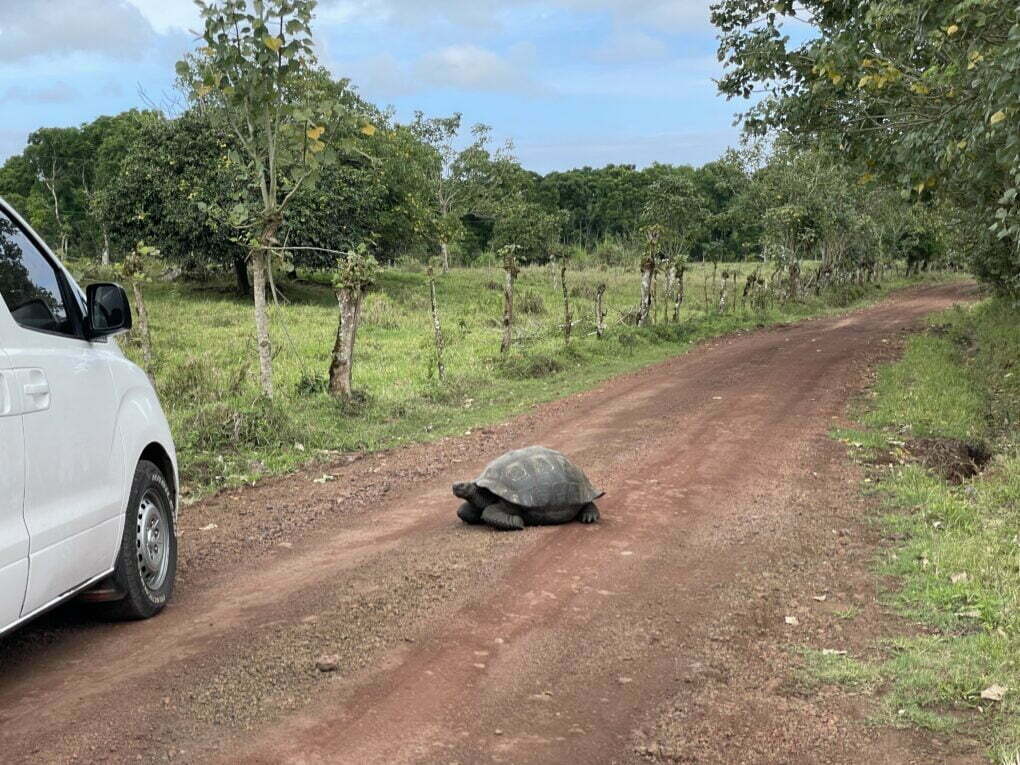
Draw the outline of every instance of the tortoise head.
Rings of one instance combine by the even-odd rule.
[[[475,487],[474,482],[459,482],[452,485],[453,494],[459,498],[467,500],[473,494]]]

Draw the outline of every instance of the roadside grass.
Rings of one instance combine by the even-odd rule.
[[[327,369],[339,319],[336,300],[323,275],[296,281],[277,281],[284,300],[272,312],[276,397],[270,402],[259,396],[251,303],[234,295],[230,282],[219,280],[201,283],[152,280],[142,284],[149,315],[155,362],[151,371],[178,446],[186,499],[295,469],[314,460],[328,461],[338,453],[381,449],[435,439],[501,421],[538,403],[588,388],[608,378],[683,352],[701,340],[739,330],[791,321],[872,301],[917,279],[892,278],[879,287],[853,287],[806,298],[794,304],[757,309],[734,297],[732,281],[725,311],[717,310],[722,271],[737,272],[738,293],[755,264],[724,264],[714,280],[712,265],[694,264],[688,271],[687,296],[679,323],[668,322],[662,305],[653,326],[638,329],[623,320],[639,301],[639,276],[636,271],[603,267],[568,271],[567,282],[575,324],[569,346],[563,340],[563,298],[556,270],[546,267],[523,268],[516,285],[517,311],[513,353],[503,360],[499,354],[503,272],[495,268],[456,269],[438,279],[438,299],[445,341],[446,381],[438,381],[426,278],[420,267],[386,268],[365,301],[356,350],[353,401],[339,402],[326,393]],[[606,282],[607,334],[601,341],[594,334],[593,296],[598,283]],[[135,339],[121,343],[131,358],[141,359]],[[82,276],[102,278],[95,270]]]
[[[804,671],[816,681],[860,687],[860,677],[871,678],[881,691],[880,721],[896,725],[914,725],[936,731],[967,729],[987,742],[991,756],[1000,763],[1015,763],[1020,752],[1020,452],[1017,426],[1020,410],[1020,358],[1020,308],[992,298],[969,310],[957,309],[932,317],[929,332],[910,339],[903,359],[881,370],[873,397],[859,417],[863,427],[833,432],[865,458],[878,452],[892,453],[911,437],[957,438],[990,445],[996,455],[980,475],[955,486],[908,458],[893,460],[876,482],[886,507],[881,520],[897,543],[878,562],[878,572],[895,577],[896,588],[886,594],[887,604],[920,627],[916,632],[884,642],[882,659],[870,664],[845,657],[807,655]]]

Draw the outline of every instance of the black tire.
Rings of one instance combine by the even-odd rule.
[[[125,525],[122,542],[117,558],[113,578],[115,586],[125,594],[124,598],[104,605],[104,610],[110,618],[133,620],[150,618],[162,610],[172,596],[177,564],[177,543],[174,525],[172,495],[164,475],[154,464],[142,459],[136,468],[125,516]],[[143,518],[158,514],[159,544],[164,544],[165,570],[162,563],[156,573],[144,567],[149,563],[140,552],[145,536],[140,525]]]

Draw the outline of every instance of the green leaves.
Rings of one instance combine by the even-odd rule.
[[[937,197],[978,213],[977,231],[992,229],[1003,239],[979,238],[971,249],[973,264],[1002,290],[1020,292],[1020,264],[1009,250],[1007,240],[1020,247],[1020,210],[1013,200],[1002,215],[997,212],[1006,189],[1017,185],[1012,178],[1020,172],[1020,136],[1005,128],[1020,105],[1020,27],[1017,4],[1011,0],[965,0],[947,3],[940,0],[875,0],[865,3],[804,0],[796,10],[778,4],[764,21],[762,0],[721,0],[713,8],[713,20],[720,32],[719,56],[728,69],[719,87],[729,97],[745,97],[764,89],[765,95],[744,114],[745,129],[756,135],[785,130],[838,149],[846,159],[867,167],[867,172],[901,184],[905,194],[928,204]],[[796,12],[812,18],[815,29],[810,37],[786,34]]]
[[[358,246],[349,250],[337,260],[336,270],[333,279],[334,289],[346,289],[365,290],[375,282],[378,271],[378,262],[370,253],[368,242],[361,242]]]

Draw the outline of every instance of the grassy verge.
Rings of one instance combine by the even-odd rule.
[[[1020,453],[1017,428],[1020,405],[1020,308],[992,299],[968,311],[958,309],[933,317],[930,331],[911,340],[901,361],[882,369],[873,397],[859,417],[863,428],[838,432],[868,462],[881,462],[877,486],[889,505],[882,521],[900,542],[880,560],[880,572],[893,575],[899,586],[887,596],[891,604],[922,629],[888,642],[885,660],[869,666],[843,657],[810,656],[807,668],[818,680],[881,687],[885,721],[943,731],[963,728],[984,738],[995,761],[1015,764],[1020,758]],[[995,453],[983,473],[963,482],[951,482],[919,463],[912,444],[959,439]]]
[[[327,459],[339,452],[379,449],[434,439],[500,421],[535,404],[583,389],[610,377],[680,353],[698,341],[740,329],[794,320],[871,301],[909,282],[898,278],[879,286],[845,288],[785,306],[755,306],[734,297],[733,282],[741,286],[753,264],[728,265],[714,274],[711,265],[695,265],[688,271],[686,303],[679,323],[667,322],[663,305],[654,326],[638,329],[623,320],[639,301],[638,273],[612,267],[568,272],[568,287],[575,324],[569,347],[563,342],[563,294],[553,268],[523,268],[517,284],[517,325],[513,354],[499,358],[502,271],[489,268],[456,269],[439,281],[438,296],[446,344],[446,381],[437,381],[426,276],[415,268],[385,269],[376,288],[366,297],[356,352],[354,385],[359,394],[354,402],[340,403],[325,393],[326,370],[339,319],[332,289],[313,280],[280,283],[286,299],[272,314],[277,396],[270,403],[258,395],[251,303],[234,295],[228,283],[147,282],[143,285],[152,331],[155,361],[151,370],[178,446],[187,498],[286,472],[314,459]],[[605,283],[609,330],[601,341],[594,335],[593,298],[598,283]],[[724,310],[718,310],[723,270],[733,274]],[[123,347],[137,361],[141,353],[130,338]]]

